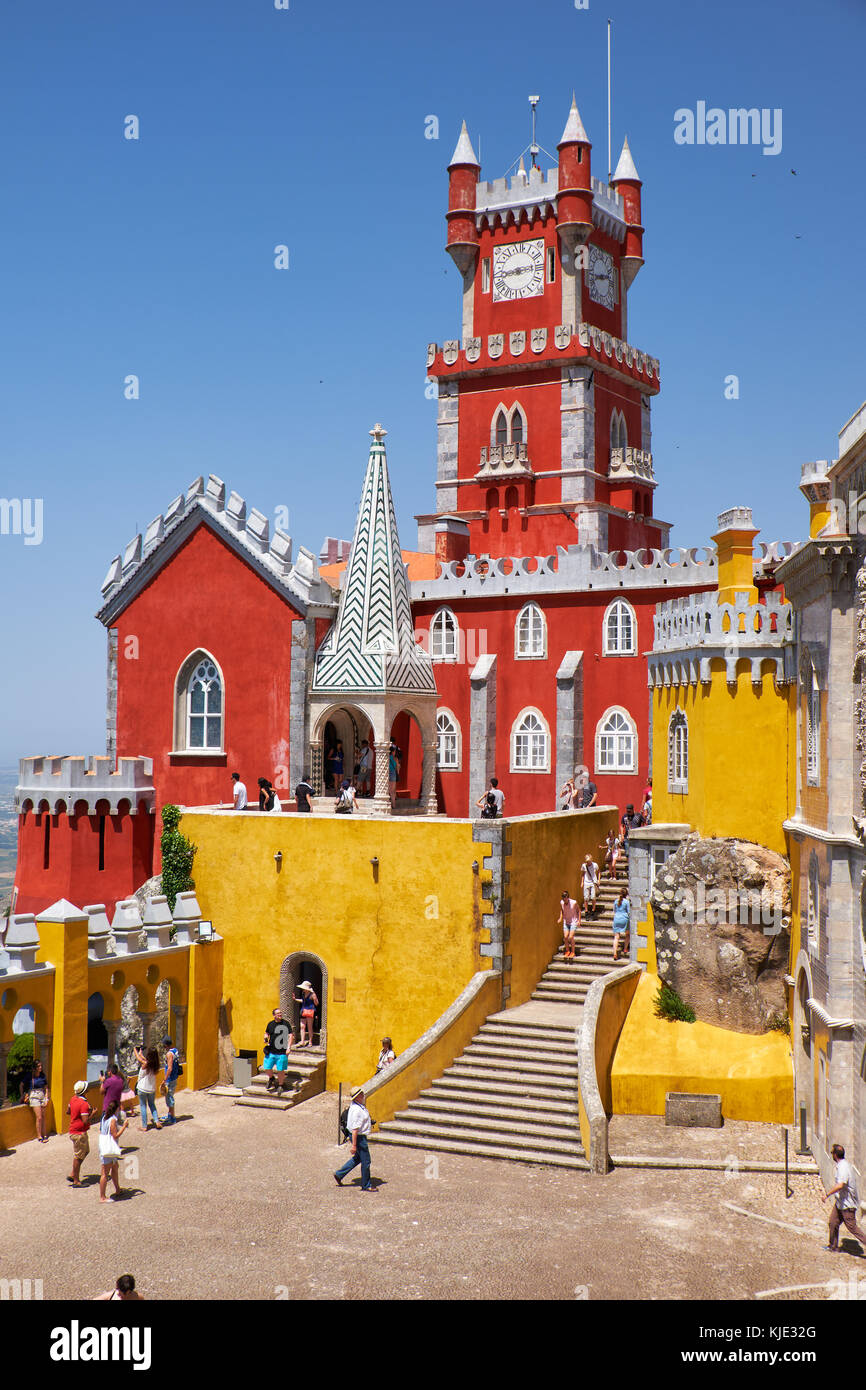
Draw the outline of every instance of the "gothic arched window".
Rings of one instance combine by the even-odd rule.
[[[605,655],[634,655],[636,651],[637,625],[634,609],[624,600],[617,600],[610,604],[605,614],[603,632],[603,651]]]
[[[668,734],[668,788],[670,792],[684,794],[688,792],[688,723],[682,710],[675,710],[670,718]]]
[[[437,714],[437,767],[442,770],[459,770],[461,764],[460,755],[460,731],[458,723],[450,711],[441,708]]]
[[[546,621],[540,608],[534,603],[528,603],[519,613],[515,626],[515,657],[519,659],[532,658],[543,658],[546,654]]]
[[[175,751],[196,752],[222,752],[224,748],[224,685],[222,675],[214,658],[207,651],[199,650],[191,655],[182,665],[175,683]]]
[[[548,728],[538,710],[528,709],[520,714],[512,727],[511,746],[511,771],[548,772],[550,765],[550,736]]]
[[[637,765],[637,735],[635,723],[624,709],[617,707],[607,710],[599,722],[596,733],[596,772],[633,772]]]
[[[437,611],[431,623],[431,635],[430,650],[431,658],[435,661],[456,661],[458,657],[458,627],[456,619],[452,611],[446,607]]]

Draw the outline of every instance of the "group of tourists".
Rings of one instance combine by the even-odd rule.
[[[350,777],[346,772],[342,741],[338,740],[326,750],[323,778],[325,790],[336,795],[335,811],[341,814],[351,814],[355,809],[357,798],[371,796],[374,774],[373,749],[367,739],[362,740],[358,760]],[[280,813],[285,809],[272,782],[267,777],[258,777],[258,811],[265,813]],[[388,793],[392,808],[395,806],[397,782],[402,762],[402,752],[393,739],[389,743]],[[315,792],[307,772],[295,788],[296,811],[300,813],[310,813]],[[247,788],[239,773],[232,772],[232,804],[235,811],[243,812],[256,809],[249,804]]]
[[[99,1123],[100,1202],[108,1202],[107,1189],[111,1182],[116,1197],[121,1195],[119,1180],[120,1138],[132,1121],[124,1116],[124,1107],[138,1096],[142,1133],[150,1129],[150,1115],[157,1129],[176,1123],[175,1106],[175,1088],[183,1070],[178,1051],[169,1037],[164,1037],[165,1059],[161,1064],[157,1048],[134,1048],[139,1067],[135,1092],[117,1064],[111,1062],[101,1076],[102,1114],[97,1120],[96,1111],[87,1098],[88,1083],[82,1080],[75,1083],[66,1113],[70,1116],[69,1135],[73,1147],[72,1170],[66,1180],[75,1188],[82,1188],[81,1169],[90,1151],[89,1130]],[[159,1116],[156,1098],[158,1084],[165,1096],[167,1114]]]
[[[285,1018],[278,1006],[273,1011],[264,1033],[264,1051],[263,1070],[269,1074],[266,1090],[282,1094],[289,1088],[288,1055],[294,1046],[294,1030],[291,1021]],[[299,1021],[300,1039],[297,1048],[311,1048],[314,1044],[315,1015],[320,1001],[310,981],[304,981],[298,987],[301,994],[293,993],[292,1000],[299,1005]]]
[[[598,897],[600,874],[598,863],[587,853],[580,867],[582,906],[565,888],[561,896],[558,923],[562,927],[564,948],[563,956],[566,961],[573,961],[576,957],[576,933],[580,930],[583,913],[588,918],[596,915],[599,910]],[[623,886],[614,905],[612,925],[613,937],[613,960],[617,961],[629,953],[629,936],[630,906],[627,889]],[[605,847],[605,861],[611,878],[615,877],[616,859],[621,839],[611,830]]]

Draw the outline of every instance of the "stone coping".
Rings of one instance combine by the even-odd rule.
[[[585,999],[582,1022],[578,1029],[577,1042],[581,1104],[588,1122],[590,1144],[585,1146],[592,1173],[606,1174],[611,1166],[608,1148],[608,1116],[600,1094],[596,1065],[596,1036],[600,1013],[607,991],[619,981],[625,979],[635,979],[635,988],[643,970],[639,964],[633,963],[617,971],[612,971],[592,983]]]
[[[393,823],[404,824],[439,824],[446,823],[475,825],[500,824],[516,824],[562,817],[575,816],[586,813],[616,812],[619,817],[619,807],[612,805],[597,805],[578,811],[569,810],[529,813],[524,815],[503,817],[489,823],[481,817],[450,817],[440,814],[433,816],[419,814],[405,815],[401,814],[381,816],[367,815],[362,812],[350,815],[322,812],[311,812],[311,819],[328,819],[374,821],[379,824]],[[180,806],[181,813],[193,815],[225,815],[243,817],[252,814],[274,820],[284,817],[301,818],[297,811],[275,813],[269,812],[235,812],[233,808],[220,805],[212,806]]]

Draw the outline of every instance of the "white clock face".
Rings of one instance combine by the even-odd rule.
[[[542,239],[519,242],[493,248],[493,300],[498,301],[527,298],[542,295],[544,287],[544,243]]]
[[[590,296],[594,301],[610,309],[614,308],[616,300],[616,273],[612,257],[606,252],[596,247],[590,247],[589,262],[586,275]]]

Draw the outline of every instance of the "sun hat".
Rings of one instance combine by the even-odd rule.
[[[299,987],[304,990],[312,990],[313,988],[312,984],[308,981],[303,981]]]
[[[74,1093],[77,1095],[81,1095],[85,1093],[87,1089],[87,1081],[79,1080],[74,1085]]]
[[[359,1095],[364,1094],[364,1088],[360,1086],[355,1086],[350,1089],[350,1099],[355,1100]]]

